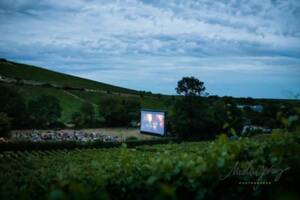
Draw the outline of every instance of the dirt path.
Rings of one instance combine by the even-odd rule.
[[[54,84],[46,83],[48,82],[42,82],[30,80],[26,80],[22,79],[21,80],[17,80],[13,78],[7,77],[0,74],[0,82],[2,82],[10,84],[17,84],[21,83],[25,85],[40,87],[42,87],[46,84],[51,87],[57,89],[61,89],[65,91],[67,90],[62,86]],[[123,96],[129,97],[131,96],[135,97],[139,96],[138,94],[134,94],[117,92],[110,91],[110,94],[118,95]],[[92,89],[87,88],[83,88],[83,91],[90,92],[98,93],[102,93],[103,94],[108,92],[106,90]]]
[[[96,107],[98,106],[94,103],[86,100],[70,92],[66,90],[63,90],[65,94],[66,93],[68,95],[69,95],[78,100],[85,103],[86,102],[91,104],[95,107]]]

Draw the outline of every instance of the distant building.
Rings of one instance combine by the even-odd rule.
[[[247,125],[243,127],[241,134],[244,135],[250,135],[256,132],[257,133],[271,133],[272,131],[272,129],[263,127],[250,125]]]
[[[263,106],[261,105],[238,105],[236,106],[240,109],[245,109],[247,107],[254,111],[258,112],[262,112],[263,110]]]

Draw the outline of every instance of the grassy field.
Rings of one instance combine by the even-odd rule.
[[[72,114],[76,111],[78,111],[83,102],[75,98],[62,90],[57,89],[53,88],[47,88],[35,86],[31,86],[23,85],[22,86],[9,84],[2,84],[9,87],[18,92],[25,100],[27,102],[30,100],[42,95],[50,95],[54,96],[59,99],[61,107],[63,108],[62,114],[61,121],[66,122],[70,121],[71,119]]]
[[[298,183],[300,176],[300,158],[298,154],[300,149],[299,133],[275,133],[262,138],[244,138],[240,140],[230,141],[223,135],[214,141],[206,142],[186,142],[179,144],[171,144],[147,146],[141,146],[133,148],[122,147],[106,149],[80,149],[69,151],[65,150],[21,152],[5,152],[0,154],[0,199],[7,199],[254,199],[299,199]],[[262,177],[260,172],[255,175],[249,174],[227,176],[237,163],[242,169],[251,165],[252,170],[273,169],[273,171],[265,171]],[[279,176],[280,171],[274,172],[275,169],[284,170]],[[262,184],[251,184],[255,182]]]
[[[159,98],[155,95],[145,95],[141,97],[138,91],[119,87],[106,84],[60,73],[48,70],[43,68],[12,62],[0,62],[0,76],[22,80],[30,80],[62,86],[66,86],[76,88],[81,88],[99,90],[103,92],[96,92],[80,90],[72,90],[65,88],[46,87],[35,85],[21,84],[0,82],[0,84],[11,88],[19,93],[24,98],[26,102],[39,96],[44,95],[52,95],[59,99],[61,107],[63,109],[60,121],[66,123],[70,122],[72,114],[79,111],[82,104],[87,102],[93,104],[96,110],[98,110],[98,105],[101,99],[109,97],[121,99],[124,98],[133,98],[140,102],[142,108],[166,109],[166,101],[170,97],[164,96]],[[110,92],[106,92],[108,89]]]
[[[126,96],[115,94],[110,94],[93,92],[66,90],[48,87],[35,86],[25,85],[20,85],[1,83],[0,84],[10,88],[18,92],[25,100],[27,102],[30,100],[42,95],[50,95],[54,96],[58,99],[63,110],[62,114],[61,121],[66,123],[70,121],[71,117],[74,112],[78,112],[82,104],[86,102],[91,103],[95,106],[95,110],[98,110],[98,106],[101,99],[109,97],[121,99],[119,98],[131,98],[136,99],[141,102],[141,107],[144,108],[162,109],[166,109],[165,99],[167,99],[170,97],[163,97],[160,99],[154,96],[146,96],[142,98],[139,96]]]
[[[24,80],[31,80],[56,84],[63,86],[70,86],[80,88],[96,89],[103,90],[108,90],[116,92],[129,93],[133,93],[134,95],[137,91],[125,88],[115,86],[99,82],[94,81],[73,76],[61,73],[56,72],[39,67],[28,65],[12,62],[0,62],[0,74],[7,77],[18,78]]]
[[[167,96],[163,96],[159,98],[157,96],[153,95],[147,95],[142,98],[139,96],[127,96],[116,94],[97,93],[93,92],[74,91],[70,91],[70,92],[79,97],[86,100],[90,101],[91,103],[98,104],[100,100],[100,99],[108,97],[122,98],[126,99],[127,98],[137,99],[141,102],[141,106],[142,108],[157,109],[167,109],[167,101],[171,99],[171,97]]]
[[[24,84],[8,83],[0,82],[0,84],[11,88],[19,93],[27,102],[30,100],[42,95],[51,95],[57,97],[63,110],[60,121],[66,123],[70,122],[72,114],[79,111],[82,104],[87,102],[93,104],[96,110],[98,110],[98,106],[101,99],[109,97],[121,99],[128,98],[133,98],[140,102],[141,108],[154,109],[161,109],[170,111],[170,106],[174,101],[174,99],[179,97],[165,95],[151,94],[143,94],[137,91],[106,84],[60,73],[48,70],[43,68],[11,62],[6,62],[0,61],[0,76],[3,76],[21,80],[30,80],[62,86],[66,86],[76,88],[81,88],[97,90],[102,90],[100,91],[73,90],[69,88],[59,88],[51,86],[46,87],[42,86]],[[254,99],[259,104],[280,103],[284,103],[300,107],[300,100],[286,100],[264,99]],[[237,103],[243,104],[246,98],[234,98]]]

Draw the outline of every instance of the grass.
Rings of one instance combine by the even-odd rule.
[[[96,104],[98,104],[100,100],[100,99],[109,97],[122,98],[126,99],[127,98],[137,99],[141,102],[141,106],[142,108],[157,109],[167,109],[167,101],[171,98],[167,96],[159,98],[155,96],[145,96],[142,98],[139,96],[125,96],[117,94],[96,93],[95,92],[75,91],[70,91],[70,92],[79,97],[85,99],[90,102]]]
[[[9,87],[14,90],[22,96],[27,103],[30,100],[42,95],[50,95],[54,96],[58,99],[63,110],[62,115],[60,120],[65,123],[71,122],[70,121],[73,113],[80,111],[80,108],[83,103],[86,102],[94,104],[96,112],[98,110],[98,106],[97,106],[102,98],[110,97],[119,98],[134,98],[138,99],[141,103],[141,108],[160,109],[167,109],[165,103],[156,97],[147,96],[141,99],[140,96],[124,96],[116,94],[110,94],[94,92],[64,90],[55,88],[47,87],[36,86],[24,85],[16,85],[12,84],[0,83],[0,85],[4,85]]]
[[[39,67],[17,63],[8,61],[9,62],[4,62],[0,61],[0,75],[7,77],[23,80],[30,80],[62,86],[66,86],[76,88],[82,88],[100,90],[105,92],[98,92],[67,90],[51,87],[44,87],[40,86],[0,83],[1,84],[9,87],[16,91],[24,98],[26,102],[39,96],[44,95],[52,95],[59,99],[61,106],[63,110],[61,119],[60,120],[65,123],[69,122],[73,113],[75,112],[79,112],[80,106],[85,102],[94,104],[96,110],[98,110],[97,104],[99,103],[101,99],[110,96],[114,98],[133,98],[138,99],[141,103],[141,107],[153,109],[166,109],[165,103],[163,100],[165,97],[158,98],[154,95],[145,95],[141,98],[138,91],[111,85],[81,78],[61,73],[56,72]],[[107,90],[113,93],[106,93]]]
[[[161,97],[159,100],[157,97],[153,96],[147,96],[143,98],[141,102],[141,106],[142,108],[155,109],[161,109],[166,110],[168,109],[168,105],[167,101],[171,98],[167,96],[165,97]]]
[[[128,93],[135,94],[139,92],[134,90],[115,86],[78,77],[65,74],[56,72],[39,67],[23,64],[12,62],[0,62],[0,75],[3,75],[7,77],[23,79],[24,80],[32,80],[41,82],[45,82],[53,84],[57,84],[63,86],[70,86],[79,88],[83,88],[103,90],[108,90],[116,92]]]
[[[82,104],[82,102],[67,93],[63,92],[65,91],[53,88],[46,88],[34,86],[30,86],[24,85],[20,86],[14,85],[9,85],[9,87],[18,92],[25,100],[28,103],[29,100],[37,98],[38,96],[45,95],[50,95],[54,96],[59,99],[61,107],[63,108],[62,115],[60,120],[64,122],[66,122],[70,121],[72,114],[79,109]],[[9,84],[5,84],[6,86]]]
[[[137,91],[103,83],[85,79],[61,73],[56,72],[39,67],[12,62],[6,62],[0,61],[0,74],[7,77],[16,78],[24,80],[30,80],[53,84],[61,86],[67,86],[75,88],[81,88],[101,90],[103,92],[90,92],[78,90],[69,90],[65,91],[61,89],[49,87],[22,85],[0,83],[10,87],[15,90],[24,97],[26,101],[44,94],[52,95],[58,98],[63,109],[61,120],[63,122],[69,122],[73,113],[78,111],[83,102],[88,102],[94,104],[96,110],[98,110],[97,104],[99,103],[101,99],[110,96],[116,98],[135,98],[139,100],[141,104],[141,108],[154,109],[170,110],[171,104],[175,97],[164,95],[159,96],[154,94],[144,94],[142,98]],[[300,106],[300,101],[294,100],[283,100],[261,99],[256,99],[257,102],[263,105],[270,103],[286,103],[297,106]],[[243,103],[244,98],[235,98],[236,103]],[[108,89],[111,93],[105,93]]]

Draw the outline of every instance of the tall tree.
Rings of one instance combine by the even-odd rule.
[[[0,98],[0,112],[5,113],[13,120],[11,122],[12,128],[22,128],[25,123],[26,125],[26,107],[24,99],[15,91],[9,87],[4,86],[0,85],[0,89],[1,93]]]
[[[59,101],[56,97],[47,95],[42,95],[35,99],[29,101],[28,106],[28,110],[32,120],[37,127],[47,127],[53,123],[57,122],[61,116],[62,110]]]
[[[178,94],[186,96],[199,96],[203,95],[206,88],[204,86],[204,82],[201,81],[197,79],[192,76],[190,77],[184,77],[179,81],[178,81],[176,90]]]
[[[193,77],[184,77],[179,81],[176,89],[177,93],[185,96],[185,98],[177,98],[172,110],[171,117],[171,121],[172,129],[178,137],[185,138],[197,137],[201,138],[205,138],[214,137],[211,134],[215,125],[209,112],[207,103],[200,97],[205,91],[204,83]]]
[[[11,127],[11,117],[10,119],[6,113],[1,113],[0,111],[0,137],[7,137],[10,135],[8,134]]]
[[[137,121],[138,119],[139,114],[140,102],[137,100],[129,98],[124,98],[108,97],[100,100],[99,105],[99,116],[102,116],[105,120],[105,124],[108,126],[129,126],[131,121]]]
[[[82,113],[83,119],[85,126],[87,126],[88,127],[93,125],[95,121],[95,116],[96,116],[94,107],[91,103],[87,103],[87,102],[83,104],[80,109],[81,113]]]

